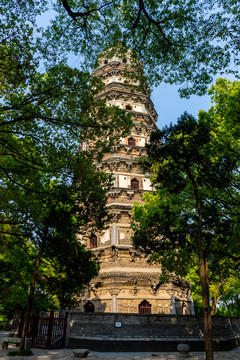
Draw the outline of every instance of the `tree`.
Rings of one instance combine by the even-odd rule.
[[[236,131],[229,127],[228,118],[223,117],[227,112],[238,110],[231,107],[231,103],[218,103],[207,113],[200,113],[198,121],[186,113],[182,115],[175,126],[171,125],[151,135],[151,140],[148,150],[153,173],[152,179],[156,187],[156,191],[152,194],[145,194],[145,205],[141,206],[136,204],[134,210],[135,223],[134,228],[135,232],[134,239],[135,245],[142,250],[153,254],[152,259],[161,263],[163,267],[163,275],[173,274],[186,276],[188,270],[189,258],[197,256],[202,296],[206,359],[213,360],[209,283],[209,266],[236,269],[239,265],[239,218],[238,214],[239,188],[239,179],[238,175],[239,163],[239,144],[235,147],[237,139],[232,143]],[[235,91],[234,95],[229,91],[227,97],[239,98],[239,91]],[[217,90],[213,88],[214,100],[223,88]]]
[[[3,242],[6,236],[28,240],[35,249],[35,264],[31,283],[23,335],[23,340],[25,335],[41,260],[46,251],[51,251],[48,260],[52,258],[65,275],[61,280],[63,284],[67,276],[75,285],[74,289],[78,290],[96,274],[96,265],[92,262],[90,253],[77,243],[75,233],[90,221],[92,226],[102,228],[108,218],[105,208],[107,190],[111,182],[111,176],[97,172],[94,166],[94,160],[100,159],[122,133],[111,127],[114,123],[119,125],[123,134],[127,132],[131,122],[129,115],[115,107],[107,108],[103,101],[95,102],[94,97],[99,88],[97,80],[90,81],[90,76],[62,65],[50,69],[46,74],[36,73],[31,82],[27,84],[21,83],[18,88],[14,87],[14,92],[3,92],[3,102],[1,110],[0,139],[2,145],[0,158],[1,182],[1,231]],[[81,138],[90,144],[84,152],[79,149],[79,142]],[[63,303],[64,295],[62,286],[62,293],[58,287],[58,293]],[[65,257],[67,246],[71,247],[70,255]],[[72,287],[68,286],[68,298],[72,295]],[[57,251],[53,252],[54,238]],[[63,262],[70,259],[69,264],[64,266]],[[60,238],[65,245],[60,247]],[[102,137],[105,133],[107,140]],[[72,264],[75,259],[76,265]],[[60,253],[60,249],[65,253]]]
[[[6,319],[10,320],[17,311],[25,310],[27,305],[29,286],[34,268],[34,266],[36,255],[36,248],[30,244],[27,240],[20,239],[12,235],[8,235],[3,238],[1,235],[0,250],[1,248],[0,265],[0,270],[1,274],[0,281],[0,310]],[[40,267],[38,276],[37,277],[35,293],[32,307],[32,311],[43,311],[58,310],[59,306],[59,302],[57,296],[50,292],[46,292],[45,286],[42,286],[41,281],[47,274],[51,274],[53,272],[53,268],[48,261],[43,261]]]
[[[59,52],[64,53],[72,51],[77,55],[84,55],[84,63],[88,59],[92,64],[95,60],[97,55],[104,50],[110,48],[118,52],[120,43],[129,48],[140,57],[144,63],[147,76],[151,83],[158,84],[163,81],[171,84],[175,83],[180,86],[180,93],[184,96],[188,96],[193,93],[201,95],[207,91],[208,86],[212,81],[214,75],[225,72],[239,75],[237,68],[239,64],[239,30],[238,26],[239,2],[235,0],[230,1],[220,0],[215,2],[200,0],[177,1],[173,0],[156,1],[138,0],[120,1],[116,0],[110,1],[92,1],[87,3],[82,0],[61,0],[54,5],[54,10],[58,13],[45,33],[53,52]]]
[[[211,313],[213,315],[221,315],[236,316],[239,314],[238,307],[238,302],[237,289],[239,289],[239,271],[229,268],[223,263],[219,260],[219,264],[215,262],[209,261],[209,290]],[[202,295],[201,284],[199,276],[198,260],[196,255],[192,254],[191,261],[188,261],[188,269],[186,272],[185,280],[187,280],[191,285],[191,295],[193,299],[194,303],[195,313],[202,314]]]
[[[0,85],[1,100],[0,111],[0,165],[1,181],[0,224],[1,248],[3,252],[2,267],[6,268],[9,247],[14,249],[12,255],[21,256],[26,266],[26,278],[29,282],[27,287],[24,279],[22,289],[29,292],[22,339],[20,347],[22,350],[36,285],[42,290],[57,295],[61,304],[66,305],[75,293],[97,273],[98,268],[91,255],[78,241],[77,235],[87,228],[103,228],[109,219],[106,208],[106,193],[112,181],[111,176],[97,171],[94,162],[102,157],[120,137],[127,134],[132,124],[130,115],[117,107],[107,107],[104,101],[95,99],[102,87],[101,81],[90,76],[87,72],[72,69],[63,62],[59,62],[45,68],[41,73],[38,69],[38,59],[41,54],[36,40],[33,36],[33,25],[37,15],[42,9],[45,3],[41,3],[39,9],[35,1],[12,4],[1,20],[0,59],[1,64]],[[4,287],[11,278],[6,272],[0,283]],[[1,1],[1,10],[9,6],[9,2]],[[85,150],[78,144],[84,140]]]
[[[221,315],[228,316],[238,316],[239,318],[239,302],[240,294],[239,279],[239,275],[238,273],[236,277],[230,278],[228,290],[224,294],[219,305],[218,313]]]

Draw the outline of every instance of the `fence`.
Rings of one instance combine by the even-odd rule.
[[[35,313],[31,314],[27,333],[27,337],[32,338],[32,347],[39,348],[52,349],[63,348],[65,345],[66,334],[67,324],[67,313],[63,315],[59,314],[54,314],[54,311],[49,313]],[[18,336],[21,336],[21,333],[23,317],[22,315],[21,320],[19,325],[19,329]]]

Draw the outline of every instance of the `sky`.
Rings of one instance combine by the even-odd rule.
[[[199,110],[208,110],[211,106],[211,99],[209,95],[199,96],[193,95],[188,99],[180,98],[178,91],[178,86],[166,84],[161,84],[161,85],[153,89],[151,97],[155,108],[158,114],[158,118],[157,127],[161,128],[172,123],[176,123],[178,118],[186,111],[196,117],[197,117]]]
[[[174,85],[166,84],[161,84],[160,86],[156,87],[152,90],[151,98],[153,102],[155,109],[158,114],[158,120],[157,125],[160,129],[166,125],[168,125],[172,122],[173,124],[176,123],[178,118],[186,111],[190,114],[197,118],[199,110],[207,111],[213,105],[211,102],[211,96],[207,94],[203,96],[192,95],[189,99],[180,98],[178,91],[178,86]],[[219,73],[219,76],[214,77],[213,83],[215,83],[216,79],[220,77],[226,78],[232,81],[237,80],[233,75],[225,74],[222,77]],[[212,86],[209,84],[209,88]]]

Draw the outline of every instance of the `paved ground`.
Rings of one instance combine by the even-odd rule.
[[[137,360],[180,360],[178,353],[154,353],[154,355],[151,353],[108,353],[90,352],[86,360]],[[6,356],[9,350],[15,350],[17,347],[10,346],[8,350],[0,350],[0,359],[9,360],[25,360],[23,359],[46,360],[75,359],[71,349],[53,350],[48,350],[32,349],[34,355],[29,357],[21,357],[17,356],[13,357]],[[240,348],[234,350],[226,352],[215,352],[214,356],[215,360],[240,360]],[[193,352],[188,360],[204,360],[205,358],[204,353],[197,353]]]
[[[86,360],[155,360],[180,360],[178,353],[174,352],[162,353],[134,353],[120,352],[122,353],[111,352],[105,353],[101,352],[90,352]],[[22,360],[26,359],[37,360],[61,360],[59,359],[68,360],[66,359],[77,360],[73,356],[72,350],[70,349],[51,350],[31,349],[34,355],[29,357],[18,357],[20,356],[11,357],[7,356],[7,352],[16,350],[16,347],[14,345],[10,345],[8,350],[0,350],[0,360]],[[214,352],[214,360],[240,360],[240,348],[238,348],[233,350],[225,352]],[[187,360],[205,360],[205,354],[202,352],[191,352],[191,357]],[[4,332],[0,331],[0,338],[3,337],[8,336],[8,332]]]

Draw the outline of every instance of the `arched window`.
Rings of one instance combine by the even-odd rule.
[[[127,109],[125,110],[132,110],[132,106],[128,104],[127,104],[125,108]]]
[[[129,138],[128,141],[128,145],[135,146],[135,139],[131,138]]]
[[[106,58],[104,61],[104,64],[108,64],[108,60]]]
[[[187,314],[187,308],[185,302],[183,302],[182,305],[182,313],[183,315]]]
[[[97,236],[94,234],[92,234],[90,238],[90,248],[96,248],[97,246]]]
[[[125,57],[123,60],[123,63],[127,63],[127,59]]]
[[[144,300],[139,304],[138,308],[139,310],[139,314],[151,314],[151,306],[152,306],[148,301]]]
[[[86,312],[93,313],[94,311],[94,306],[92,302],[90,301],[88,301],[84,306],[85,313]]]
[[[136,179],[132,179],[131,182],[131,188],[134,189],[139,189],[139,181]]]

